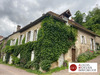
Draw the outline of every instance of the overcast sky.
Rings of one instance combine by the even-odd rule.
[[[66,10],[69,9],[71,12],[73,16],[77,10],[81,10],[79,11],[87,13],[88,11],[93,9],[96,5],[97,3],[100,7],[100,0],[0,0],[0,35],[2,35],[6,37],[7,36],[16,31],[16,29],[17,25],[21,25],[22,27],[26,25],[35,20],[41,16],[43,15],[41,14],[48,12],[48,11],[52,11],[58,14],[60,14]]]

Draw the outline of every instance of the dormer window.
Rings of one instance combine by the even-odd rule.
[[[70,10],[67,10],[60,15],[64,20],[65,18],[65,16],[68,20],[71,15]]]

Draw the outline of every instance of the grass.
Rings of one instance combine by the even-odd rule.
[[[3,62],[1,58],[0,60],[0,64],[4,63]]]
[[[50,75],[55,72],[56,72],[67,69],[67,67],[57,67],[53,69],[52,69],[49,71],[45,73],[40,72],[42,71],[36,70],[26,69],[27,72],[34,73],[40,75]]]

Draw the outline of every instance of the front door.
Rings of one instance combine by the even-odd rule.
[[[76,52],[74,48],[72,48],[72,62],[75,62],[75,56]]]

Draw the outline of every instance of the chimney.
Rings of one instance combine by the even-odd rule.
[[[19,25],[17,25],[17,31],[21,29],[21,26]]]

